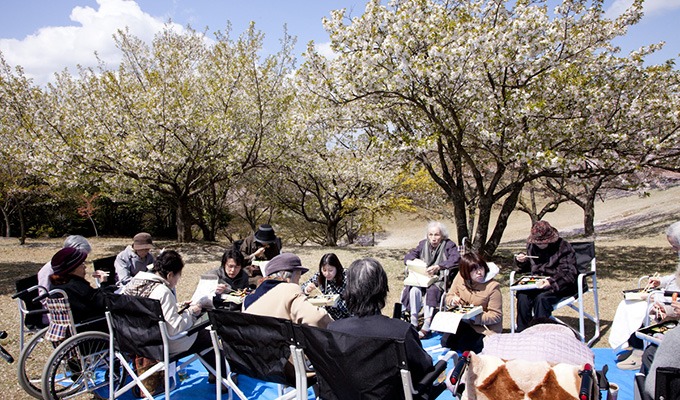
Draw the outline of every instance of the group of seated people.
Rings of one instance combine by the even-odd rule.
[[[309,271],[293,253],[283,253],[270,225],[264,225],[240,246],[225,250],[219,267],[208,272],[219,278],[214,298],[206,298],[179,311],[175,290],[185,265],[180,254],[173,250],[164,250],[155,259],[150,251],[153,247],[152,236],[144,232],[134,236],[133,243],[117,256],[115,268],[118,285],[95,288],[87,281],[85,261],[92,249],[83,236],[69,236],[63,246],[43,269],[49,270],[47,288],[58,288],[67,292],[76,323],[104,315],[104,297],[111,292],[159,299],[171,336],[190,328],[205,309],[213,307],[221,294],[251,289],[238,309],[246,313],[283,318],[294,322],[358,335],[395,338],[404,341],[410,370],[415,381],[432,368],[432,360],[419,341],[429,335],[433,316],[445,291],[444,303],[447,307],[482,306],[482,313],[461,323],[456,331],[442,335],[441,345],[457,351],[471,350],[483,354],[485,346],[499,346],[502,329],[502,299],[500,285],[494,278],[499,271],[495,264],[487,262],[476,252],[458,253],[458,246],[449,238],[445,225],[432,221],[427,228],[427,237],[405,255],[404,262],[416,259],[425,261],[427,274],[441,277],[428,287],[404,286],[401,298],[403,306],[409,313],[408,321],[390,318],[382,314],[389,288],[386,272],[377,260],[370,258],[356,260],[345,270],[335,253],[323,255],[315,273],[300,286],[300,277]],[[545,277],[536,283],[536,289],[517,291],[517,332],[522,332],[538,321],[550,318],[555,303],[564,297],[575,294],[577,273],[574,249],[548,222],[540,221],[532,226],[525,251],[514,256],[520,271]],[[658,365],[678,364],[674,357],[669,361],[667,351],[679,346],[680,332],[676,329],[667,335],[655,358],[656,346],[649,346],[643,357],[643,371],[653,372]],[[208,331],[201,331],[173,342],[170,346],[171,355],[189,351],[199,352],[212,346]],[[316,307],[306,296],[317,289],[326,295],[335,294],[341,296],[334,306]],[[669,290],[678,289],[679,267],[675,275],[652,280],[651,284]],[[665,307],[655,306],[656,315],[678,319],[680,307],[676,301]],[[674,250],[680,252],[680,221],[668,228],[667,237]],[[257,286],[253,289],[251,277],[258,275],[247,262],[258,259],[265,260]],[[448,290],[444,285],[444,274],[451,281]],[[206,359],[214,366],[214,354]],[[251,253],[245,255],[241,250],[247,247]],[[634,333],[628,340],[634,345]],[[94,271],[95,278],[103,273]],[[44,282],[44,270],[40,280]]]

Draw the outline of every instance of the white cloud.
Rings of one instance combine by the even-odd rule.
[[[324,42],[326,43],[315,44],[315,48],[318,53],[326,58],[330,60],[337,58],[338,54],[334,52],[331,48],[331,43],[329,42]]]
[[[643,11],[646,17],[660,14],[667,11],[678,9],[680,9],[680,0],[645,0],[643,4]],[[606,11],[606,15],[612,18],[620,15],[633,4],[633,0],[614,0],[611,6]]]
[[[135,1],[125,0],[97,0],[98,10],[88,7],[74,7],[69,18],[76,24],[69,26],[44,27],[23,39],[0,39],[0,47],[5,59],[10,65],[23,67],[27,76],[33,78],[36,84],[43,84],[52,80],[55,72],[59,72],[66,68],[72,73],[76,73],[76,65],[80,64],[85,67],[96,66],[95,51],[110,66],[116,66],[120,60],[120,53],[113,42],[113,35],[118,30],[127,27],[132,34],[147,42],[151,41],[155,33],[163,29],[166,21],[152,16],[142,11]],[[177,29],[183,29],[179,25],[173,24]]]

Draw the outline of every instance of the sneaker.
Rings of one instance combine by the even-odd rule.
[[[639,370],[642,364],[642,355],[643,351],[639,349],[634,349],[629,356],[625,359],[621,361],[616,364],[619,369],[624,370]]]

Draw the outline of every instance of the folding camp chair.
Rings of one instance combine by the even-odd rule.
[[[340,332],[336,332],[305,325],[294,325],[296,339],[313,366],[318,378],[320,399],[407,399],[435,399],[446,388],[444,384],[433,384],[439,375],[445,370],[448,358],[455,354],[449,351],[448,357],[438,362],[433,371],[429,373],[419,382],[413,383],[408,369],[406,352],[403,341],[394,339],[358,336]]]
[[[279,399],[307,399],[309,385],[314,383],[314,378],[307,376],[301,349],[297,349],[292,322],[288,320],[218,309],[207,311],[212,328],[211,332],[215,352],[222,351],[228,374],[226,380],[221,380],[232,390],[239,398],[246,400],[245,396],[231,381],[231,372],[240,374],[264,381],[279,384]],[[218,368],[218,381],[223,378],[221,368]],[[218,385],[218,398],[221,393],[221,385]],[[284,393],[284,387],[294,388]]]
[[[594,242],[572,242],[571,244],[576,254],[576,265],[578,274],[577,279],[577,293],[573,296],[567,297],[562,299],[553,306],[553,311],[568,307],[578,312],[579,327],[578,332],[582,342],[586,343],[585,320],[588,319],[594,323],[594,332],[592,337],[586,341],[590,347],[600,335],[600,326],[599,303],[596,269],[595,247]],[[515,333],[516,325],[515,315],[516,311],[515,291],[511,289],[510,314],[510,320],[511,332]],[[588,293],[592,293],[592,306],[590,312],[586,312],[586,306],[585,297]],[[515,270],[510,273],[510,285],[512,286],[515,281]],[[552,316],[556,321],[563,322],[559,318]],[[590,286],[587,281],[589,278],[591,281]]]
[[[204,365],[209,372],[215,374],[214,369],[201,357],[212,349],[207,349],[200,354],[195,354],[187,360],[179,361],[190,354],[178,354],[171,357],[169,353],[169,341],[193,334],[196,330],[206,328],[207,323],[197,326],[173,336],[169,336],[159,300],[134,296],[122,295],[112,295],[107,300],[107,308],[106,317],[109,329],[109,357],[118,359],[127,372],[133,378],[131,382],[117,390],[114,386],[114,382],[110,380],[109,393],[109,398],[114,399],[136,386],[140,389],[146,399],[153,399],[152,395],[142,382],[156,372],[163,370],[164,376],[164,389],[165,399],[168,400],[170,392],[177,385],[176,372],[186,367],[197,359]],[[135,361],[134,356],[142,356],[159,362],[140,375],[129,365]]]
[[[645,392],[645,375],[640,373],[636,374],[635,379],[635,400],[680,400],[680,369],[672,367],[661,367],[656,369],[655,389],[654,398]]]

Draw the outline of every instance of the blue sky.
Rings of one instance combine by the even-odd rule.
[[[30,78],[40,85],[52,79],[53,74],[67,68],[74,72],[76,64],[91,66],[95,64],[95,50],[110,65],[116,65],[118,55],[111,38],[116,29],[128,26],[133,34],[148,41],[169,19],[182,26],[190,25],[200,31],[207,27],[209,33],[226,28],[228,20],[232,25],[232,35],[236,36],[246,29],[250,21],[254,21],[257,28],[265,33],[265,52],[276,52],[286,23],[289,34],[298,38],[297,55],[301,54],[308,42],[312,40],[323,49],[329,38],[320,22],[323,17],[330,15],[330,10],[345,8],[353,15],[361,15],[366,3],[362,0],[107,0],[0,0],[0,51],[11,66],[21,65]],[[646,0],[644,19],[629,31],[628,35],[617,42],[626,53],[643,45],[665,41],[665,48],[648,61],[655,63],[671,58],[677,58],[680,51],[680,0]],[[605,8],[609,16],[619,15],[633,0],[605,0]]]

